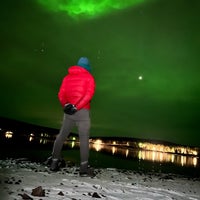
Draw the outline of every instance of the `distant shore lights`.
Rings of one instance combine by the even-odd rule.
[[[90,139],[90,148],[91,148],[98,152],[102,150],[108,152],[113,155],[122,155],[129,158],[133,157],[135,158],[136,157],[140,160],[149,160],[155,162],[166,163],[166,162],[170,163],[174,163],[183,166],[192,166],[197,167],[198,165],[198,151],[192,148],[179,146],[171,146],[160,144],[156,144],[145,142],[138,142],[134,147],[134,144],[130,144],[130,142],[124,141],[115,141],[111,140],[107,141],[104,141],[100,139]]]
[[[6,131],[5,133],[5,137],[8,138],[8,139],[13,137],[13,132],[11,131]]]

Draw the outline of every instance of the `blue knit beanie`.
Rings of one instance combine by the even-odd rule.
[[[78,61],[77,65],[84,68],[88,71],[91,72],[91,69],[89,61],[87,57],[81,57]]]

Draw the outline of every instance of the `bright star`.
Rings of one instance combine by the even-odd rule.
[[[141,80],[144,78],[141,76],[139,76],[138,79]]]

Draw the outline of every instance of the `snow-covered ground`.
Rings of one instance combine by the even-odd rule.
[[[159,200],[200,200],[200,178],[192,178],[171,174],[156,174],[150,173],[146,174],[138,172],[121,170],[112,168],[102,169],[95,169],[96,176],[92,178],[88,177],[79,177],[79,167],[71,165],[58,172],[50,172],[47,167],[41,164],[29,161],[25,159],[9,159],[5,160],[0,160],[0,200],[12,200],[25,199],[44,200],[46,199],[51,200],[87,200],[91,199],[114,200]]]

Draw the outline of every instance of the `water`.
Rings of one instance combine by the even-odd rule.
[[[183,155],[170,153],[166,153],[155,151],[144,150],[121,146],[90,143],[90,163],[93,167],[98,168],[115,168],[128,170],[132,170],[141,172],[156,173],[167,173],[178,174],[187,176],[192,177],[200,177],[200,167],[199,158],[196,156]],[[45,161],[48,156],[50,156],[53,144],[53,140],[50,140],[42,138],[31,140],[24,137],[14,138],[7,138],[1,139],[0,146],[0,159],[11,158],[18,158],[25,157],[35,161],[39,161],[41,162]],[[80,154],[79,149],[79,143],[74,141],[70,141],[65,144],[63,148],[62,155],[65,160],[69,160],[79,165]]]

